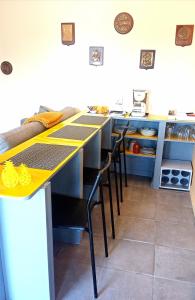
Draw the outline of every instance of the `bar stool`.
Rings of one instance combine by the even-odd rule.
[[[122,203],[122,176],[121,159],[120,150],[123,138],[122,134],[120,133],[114,143],[114,146],[112,150],[108,149],[102,149],[101,152],[101,157],[102,161],[104,161],[110,151],[111,155],[113,164],[113,171],[115,179],[116,198],[117,202],[117,211],[119,216],[120,214],[120,205],[119,196],[118,179],[118,175],[119,173],[120,190],[120,199]],[[117,168],[117,164],[119,168],[119,172],[118,172]]]
[[[123,137],[122,146],[123,159],[124,169],[125,185],[127,188],[127,177],[126,162],[126,158],[125,143],[125,136],[128,129],[129,125],[130,122],[128,121],[126,125],[124,127],[122,134]]]
[[[121,152],[123,153],[123,157],[124,173],[125,181],[125,185],[127,188],[127,178],[126,163],[126,159],[125,144],[125,136],[129,126],[130,121],[127,121],[127,124],[123,127],[123,131],[121,133],[123,138],[122,143],[122,147]],[[113,132],[116,133],[114,130],[114,126],[113,128]]]
[[[108,169],[110,168],[111,162],[111,154],[109,154],[107,163],[98,173],[95,181],[91,191],[89,195],[88,199],[82,199],[65,196],[60,194],[52,193],[52,212],[53,226],[79,230],[88,232],[89,236],[90,250],[91,262],[93,282],[94,293],[94,297],[97,298],[98,296],[96,274],[95,258],[94,247],[93,233],[92,220],[92,212],[93,208],[97,205],[101,205],[102,220],[103,228],[103,232],[105,252],[105,256],[108,257],[107,233],[106,232],[105,207],[104,208],[103,183],[103,177]],[[98,187],[100,191],[100,201],[94,201],[94,195]]]
[[[104,173],[102,180],[102,186],[108,188],[109,196],[110,214],[111,222],[112,234],[112,238],[115,239],[115,231],[114,218],[113,207],[112,190],[111,186],[110,167],[109,169],[108,167],[107,172]],[[83,170],[83,185],[92,186],[93,186],[97,176],[99,169],[94,168],[84,167]],[[101,164],[104,165],[107,159],[106,157],[105,159],[101,161]],[[106,156],[110,155],[112,162],[112,154],[108,152]]]

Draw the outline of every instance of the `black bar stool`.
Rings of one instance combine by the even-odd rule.
[[[94,246],[93,234],[92,221],[92,212],[93,208],[97,205],[101,205],[102,220],[105,252],[105,256],[108,257],[108,247],[107,242],[106,223],[105,216],[104,199],[102,187],[103,185],[103,177],[108,169],[110,168],[111,162],[111,154],[109,154],[107,163],[98,173],[95,182],[91,191],[89,195],[88,199],[83,199],[75,198],[54,193],[52,195],[52,209],[53,227],[62,227],[71,229],[75,229],[83,231],[87,231],[89,235],[90,251],[92,272],[94,292],[94,297],[97,298],[98,296],[97,288],[96,271],[95,261]],[[94,194],[99,186],[100,192],[100,200],[95,202],[94,198]]]
[[[102,186],[104,187],[108,187],[109,196],[110,212],[111,222],[112,234],[112,238],[115,239],[115,230],[114,219],[113,206],[112,191],[111,184],[110,171],[110,167],[109,169],[108,167],[107,172],[104,173],[102,180]],[[83,170],[83,185],[92,186],[93,186],[99,171],[99,169],[94,168],[84,167]],[[101,162],[102,165],[105,165],[108,155],[108,153],[107,152],[107,157],[103,160]],[[112,156],[110,153],[111,159],[112,161]]]
[[[101,152],[101,159],[104,161],[110,151],[111,153],[111,154],[113,165],[114,171],[113,169],[115,180],[116,197],[117,203],[117,207],[118,215],[120,215],[120,205],[119,196],[118,179],[118,175],[116,174],[119,174],[120,192],[120,199],[122,203],[122,176],[121,159],[120,150],[123,138],[122,134],[120,133],[114,143],[114,146],[112,150],[108,149],[102,149]],[[117,169],[117,168],[117,164],[119,168],[119,173]]]
[[[122,133],[123,138],[122,145],[123,158],[124,168],[125,186],[127,187],[127,176],[126,163],[126,159],[125,144],[125,136],[127,132],[129,125],[129,120],[126,125],[125,124],[124,129]]]

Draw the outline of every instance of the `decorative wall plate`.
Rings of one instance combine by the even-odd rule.
[[[191,45],[192,43],[193,35],[194,25],[178,25],[177,24],[176,29],[175,44],[179,46],[184,46]]]
[[[10,62],[6,61],[5,61],[1,63],[1,70],[4,74],[9,75],[12,71],[13,70],[12,65]]]
[[[123,13],[119,13],[115,18],[114,23],[114,27],[117,32],[121,34],[125,34],[129,32],[130,32],[133,27],[134,23],[132,16],[129,13],[125,12],[121,12]]]

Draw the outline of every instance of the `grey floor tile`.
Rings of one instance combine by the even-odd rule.
[[[172,248],[161,246],[156,246],[155,249],[155,276],[169,279],[173,279],[195,283],[195,252],[187,250]]]
[[[195,225],[191,224],[183,223],[175,223],[177,224],[166,222],[157,222],[156,245],[157,244],[173,247],[178,247],[195,251]]]
[[[156,278],[155,277],[154,284],[153,300],[194,300],[195,298],[195,285],[193,285],[189,283],[169,280]]]
[[[100,299],[119,299],[123,300],[127,299],[131,300],[152,300],[152,296],[153,280],[152,276],[147,276],[130,272],[126,272],[112,269],[108,269],[102,268],[100,273],[98,287],[100,291]]]
[[[155,218],[157,219],[155,220],[175,222],[182,223],[187,223],[194,224],[194,217],[192,209],[190,208],[178,206],[172,206],[163,204],[159,204],[158,206],[157,204],[156,214]]]
[[[120,216],[118,219],[116,233],[116,237],[120,239],[130,239],[134,240],[147,242],[152,243],[154,243],[155,239],[156,231],[156,223],[154,220],[134,218],[124,216]]]
[[[110,253],[109,257],[105,260],[105,267],[110,267],[116,269],[128,271],[132,271],[147,274],[153,274],[154,270],[154,245],[139,242],[122,240],[115,240],[116,241],[112,241],[109,254]]]

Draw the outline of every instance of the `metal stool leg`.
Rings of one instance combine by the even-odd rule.
[[[118,156],[119,170],[119,177],[120,191],[120,199],[122,203],[123,201],[123,197],[122,182],[122,175],[121,160],[121,155],[119,150]]]
[[[112,234],[112,238],[115,239],[115,228],[114,221],[113,206],[112,196],[111,181],[110,175],[110,171],[109,168],[107,172],[108,182],[109,195],[110,205],[110,214],[111,218]]]
[[[125,141],[123,136],[123,155],[124,169],[125,183],[126,188],[127,186],[127,174],[126,165],[126,161],[125,146]]]
[[[89,235],[90,249],[91,262],[92,272],[93,281],[94,295],[95,298],[98,298],[97,285],[96,273],[95,258],[94,249],[93,232],[92,225],[91,212],[88,212],[88,231]]]
[[[100,197],[101,201],[100,199],[101,205],[102,218],[103,230],[104,240],[105,252],[105,256],[108,257],[108,247],[107,240],[106,225],[105,215],[104,200],[103,195],[102,186],[100,186]]]
[[[118,186],[117,171],[116,164],[116,160],[114,159],[113,163],[114,161],[114,169],[115,183],[116,193],[117,207],[118,215],[120,215],[120,210],[119,195]]]

